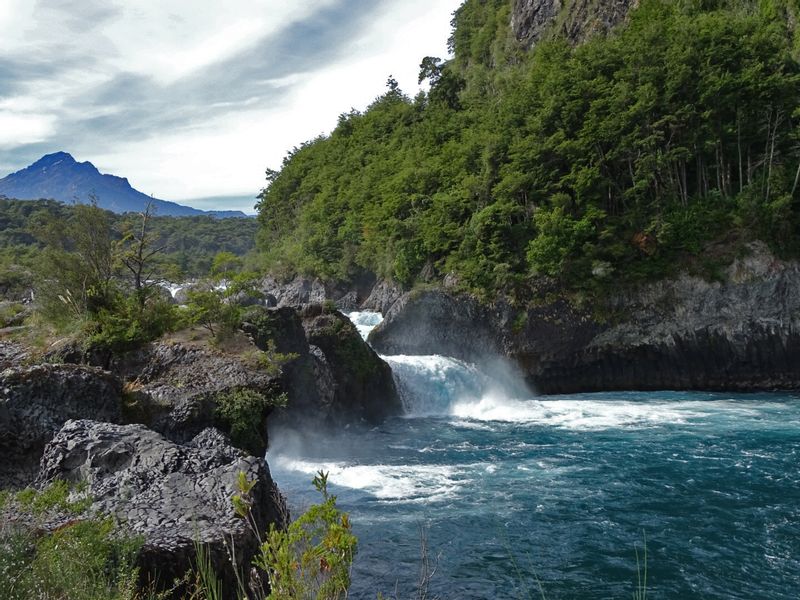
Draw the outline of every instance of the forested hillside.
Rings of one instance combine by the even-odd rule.
[[[259,241],[270,268],[348,280],[365,269],[408,285],[454,273],[464,288],[487,293],[525,288],[533,276],[549,276],[574,289],[600,290],[609,285],[661,277],[688,263],[713,268],[709,244],[733,253],[741,242],[759,237],[782,256],[798,253],[798,179],[800,175],[800,74],[795,26],[798,10],[793,0],[687,1],[643,0],[614,31],[574,46],[555,26],[532,50],[524,50],[510,28],[514,0],[468,0],[454,14],[451,46],[455,57],[447,63],[429,56],[422,61],[420,77],[430,80],[430,92],[409,99],[390,78],[387,91],[365,110],[341,115],[334,132],[291,151],[278,172],[270,171],[259,205]]]
[[[206,276],[215,256],[222,251],[244,257],[253,247],[257,225],[255,219],[217,219],[210,216],[170,217],[156,215],[150,221],[154,247],[163,248],[157,257],[173,273],[176,280]],[[45,231],[49,225],[63,232],[75,216],[75,207],[51,200],[29,201],[13,200],[0,197],[0,288],[6,285],[13,287],[33,277],[27,269],[33,269],[40,264],[41,253],[46,244]],[[137,226],[141,218],[136,214],[119,215],[106,211],[107,220],[117,239],[121,239],[126,232]]]

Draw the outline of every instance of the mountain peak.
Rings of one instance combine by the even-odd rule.
[[[67,152],[59,151],[51,154],[47,154],[31,165],[31,167],[46,167],[54,165],[60,162],[72,163],[76,162],[73,156]]]
[[[170,216],[209,215],[223,217],[245,217],[245,214],[237,211],[204,211],[172,202],[150,197],[133,188],[127,178],[102,173],[89,161],[78,163],[68,152],[59,151],[44,156],[28,167],[0,179],[0,194],[12,198],[32,200],[42,198],[51,198],[65,203],[78,202],[87,202],[94,197],[100,207],[119,213],[130,212],[141,212],[147,204],[152,204],[160,215]]]

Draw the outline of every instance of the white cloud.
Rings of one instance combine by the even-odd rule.
[[[0,110],[0,147],[13,147],[19,145],[41,142],[47,139],[54,131],[55,116],[45,114],[30,114]]]
[[[113,61],[116,68],[151,76],[161,83],[166,84],[191,74],[206,66],[221,62],[254,45],[260,40],[332,4],[335,0],[240,0],[223,4],[213,0],[173,0],[167,3],[162,0],[140,0],[121,4],[122,14],[102,31],[113,42],[118,52]]]
[[[460,4],[460,0],[407,0],[396,2],[369,25],[370,29],[351,41],[349,55],[337,64],[316,72],[288,76],[284,82],[288,91],[281,104],[271,108],[231,113],[210,123],[189,135],[179,134],[129,146],[102,159],[114,169],[126,172],[135,186],[138,182],[151,193],[163,198],[182,200],[194,197],[256,193],[265,184],[264,171],[266,167],[277,168],[288,149],[334,128],[338,115],[353,108],[362,109],[384,91],[387,76],[393,74],[403,90],[412,95],[419,89],[417,82],[420,60],[427,55],[445,56],[451,14]],[[157,140],[158,148],[151,146]]]
[[[68,146],[51,149],[69,151],[96,164],[102,171],[128,177],[133,185],[145,193],[172,200],[206,197],[256,194],[264,184],[264,168],[277,168],[288,149],[335,127],[337,116],[353,107],[362,109],[385,90],[386,79],[391,73],[410,96],[416,94],[420,58],[428,55],[445,56],[451,15],[462,0],[386,0],[344,47],[334,49],[338,58],[332,65],[330,56],[322,54],[308,70],[275,77],[265,73],[262,83],[274,93],[261,99],[250,90],[226,95],[198,108],[194,98],[155,97],[154,110],[171,111],[183,119],[182,123],[135,139],[99,139],[95,132],[79,130]],[[82,118],[111,115],[126,105],[87,104],[93,90],[99,90],[121,73],[136,73],[155,82],[154,94],[181,80],[214,88],[216,81],[205,81],[207,67],[235,59],[260,41],[335,4],[337,0],[242,0],[222,6],[213,0],[149,0],[101,2],[94,9],[117,8],[78,37],[73,30],[79,17],[55,9],[65,3],[33,2],[29,0],[2,0],[0,12],[0,48],[12,55],[73,55],[82,60],[54,75],[27,80],[20,93],[0,99],[0,144],[11,145],[47,140],[63,121],[79,125]],[[197,108],[212,109],[196,116]]]

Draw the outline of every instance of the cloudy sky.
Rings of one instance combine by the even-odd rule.
[[[63,149],[80,161],[91,161],[103,172],[128,177],[134,187],[150,195],[203,208],[234,208],[252,212],[253,198],[264,184],[264,169],[278,167],[287,150],[319,134],[329,132],[341,112],[363,108],[384,91],[388,75],[393,75],[407,94],[416,94],[419,62],[426,55],[445,57],[451,15],[462,0],[233,0],[224,3],[213,0],[0,0],[0,177],[24,167],[45,154]]]

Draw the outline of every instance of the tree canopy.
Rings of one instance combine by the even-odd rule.
[[[270,268],[346,280],[365,270],[407,284],[453,272],[467,289],[487,292],[518,287],[534,275],[548,275],[576,288],[593,288],[611,281],[632,281],[667,275],[682,256],[699,255],[707,243],[723,236],[766,239],[779,254],[797,254],[797,199],[800,170],[800,75],[793,29],[798,10],[782,0],[751,2],[643,0],[623,28],[575,47],[553,35],[526,54],[515,43],[509,29],[510,0],[469,0],[455,12],[450,43],[456,55],[449,63],[429,56],[422,60],[420,78],[431,81],[430,91],[411,99],[393,84],[365,110],[342,114],[334,131],[290,151],[279,172],[272,171],[259,203],[259,243]]]

